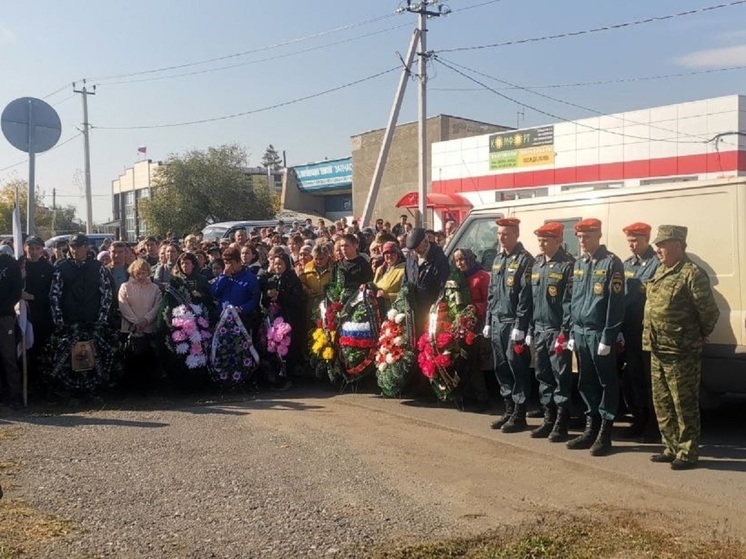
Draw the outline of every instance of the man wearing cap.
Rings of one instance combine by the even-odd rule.
[[[654,276],[647,285],[644,317],[643,348],[651,353],[652,391],[653,401],[664,446],[663,453],[651,456],[653,462],[669,463],[674,471],[693,468],[698,462],[700,430],[699,395],[702,351],[705,340],[713,331],[720,315],[707,274],[689,259],[686,253],[687,227],[672,225],[661,225],[654,240],[660,264]]]
[[[571,328],[570,308],[572,292],[573,269],[575,258],[562,247],[564,227],[560,222],[547,222],[534,232],[537,237],[540,251],[532,268],[531,279],[533,298],[533,313],[527,338],[533,338],[535,350],[535,374],[540,387],[540,401],[544,410],[544,422],[530,433],[533,438],[548,438],[552,442],[565,442],[568,437],[569,408],[572,386],[571,353],[567,348]]]
[[[50,341],[49,353],[52,359],[52,374],[68,386],[75,389],[90,388],[107,380],[112,362],[113,330],[109,329],[109,315],[112,308],[113,292],[111,277],[107,269],[95,258],[89,255],[89,240],[86,234],[77,233],[70,240],[71,257],[56,264],[50,291],[51,309],[55,332]],[[82,339],[91,340],[96,352],[95,378],[87,377],[79,372],[73,372],[71,368],[70,352],[73,345]]]
[[[27,301],[29,312],[29,320],[33,326],[34,340],[34,346],[29,350],[30,373],[34,382],[39,379],[38,359],[52,331],[51,305],[49,295],[54,271],[54,267],[44,257],[44,242],[39,236],[30,236],[26,239],[24,248],[25,256],[25,286],[23,298]]]
[[[571,312],[573,327],[570,349],[577,349],[580,373],[578,387],[586,406],[586,425],[583,434],[567,442],[567,447],[571,449],[591,449],[591,455],[600,456],[610,453],[613,423],[616,416],[619,400],[619,385],[614,348],[624,315],[624,295],[623,266],[619,258],[600,243],[602,224],[598,219],[591,218],[580,221],[575,225],[575,233],[579,240],[582,256],[575,264],[572,289]]]
[[[621,356],[624,363],[622,379],[622,391],[627,405],[633,416],[631,427],[621,435],[626,438],[640,437],[646,429],[654,429],[657,437],[657,426],[652,408],[652,400],[650,384],[650,353],[642,350],[642,327],[646,296],[645,291],[647,283],[654,275],[660,263],[650,243],[651,226],[645,223],[637,222],[622,228],[633,256],[623,261],[625,278],[625,312],[620,339],[624,345],[624,352]]]
[[[506,433],[518,432],[526,429],[526,401],[530,388],[530,352],[524,342],[532,315],[531,270],[535,260],[518,240],[520,219],[511,217],[497,218],[499,251],[493,263],[489,288],[487,314],[489,322],[484,331],[485,338],[491,337],[496,369],[495,373],[500,386],[500,393],[504,400],[505,408],[502,417],[490,425],[494,429],[500,429]]]
[[[424,331],[430,307],[437,299],[444,286],[450,272],[448,260],[441,248],[428,241],[424,227],[413,228],[406,241],[406,247],[408,251],[406,267],[406,278],[414,287],[415,309],[414,307],[416,329],[418,336]]]
[[[16,335],[15,337],[16,318],[15,305],[20,301],[23,288],[23,281],[20,265],[12,255],[14,250],[8,245],[1,245],[0,250],[0,369],[3,375],[3,387],[9,391],[6,397],[12,407],[20,407],[23,403],[22,397],[21,378],[18,365]]]

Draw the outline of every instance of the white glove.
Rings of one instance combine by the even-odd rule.
[[[566,345],[567,345],[567,350],[572,351],[570,352],[574,351],[575,347],[575,340],[572,338],[570,338]]]
[[[617,337],[616,339],[616,343],[621,345],[623,348],[626,344],[625,339],[623,333],[620,332]]]
[[[599,343],[597,354],[600,356],[608,356],[611,352],[611,346],[607,345],[603,343]]]
[[[520,342],[524,340],[525,336],[525,332],[521,330],[514,328],[511,333],[510,340],[516,342]]]
[[[486,323],[482,331],[482,333],[483,337],[488,338],[490,337],[490,325]]]
[[[525,338],[525,343],[527,346],[531,346],[532,342],[532,336],[530,335],[526,335]]]

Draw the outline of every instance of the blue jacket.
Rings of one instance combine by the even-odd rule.
[[[219,301],[222,308],[231,305],[238,307],[245,316],[252,314],[257,309],[260,297],[260,290],[259,283],[255,275],[245,267],[234,276],[220,275],[211,286],[211,291],[214,297]]]

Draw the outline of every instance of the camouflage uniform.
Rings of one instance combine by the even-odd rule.
[[[701,358],[704,338],[711,334],[719,317],[720,312],[715,302],[708,275],[685,256],[673,267],[667,268],[661,265],[647,286],[643,338],[643,348],[651,353],[652,385],[653,401],[664,446],[664,455],[695,464],[699,456],[700,420],[698,399],[701,373]]]
[[[625,279],[625,311],[622,331],[625,340],[623,386],[623,392],[627,405],[635,415],[647,415],[651,406],[650,353],[642,350],[642,330],[644,310],[646,298],[645,294],[646,284],[654,275],[659,265],[659,261],[653,248],[649,246],[646,252],[640,256],[634,255],[623,262]]]
[[[510,339],[511,332],[514,328],[527,333],[532,311],[532,297],[530,281],[531,270],[534,260],[519,241],[509,254],[502,251],[498,254],[493,264],[489,288],[487,310],[496,367],[495,371],[502,398],[512,398],[515,404],[525,404],[530,387],[530,351],[525,351],[519,354],[514,351],[515,345]]]
[[[617,375],[616,356],[614,352],[604,356],[598,355],[599,343],[614,347],[620,330],[624,312],[623,266],[618,257],[601,245],[592,256],[585,255],[576,262],[573,275],[571,314],[573,326],[573,336],[578,354],[580,374],[578,387],[586,406],[586,415],[590,417],[599,416],[602,420],[613,421],[617,413],[619,397],[619,384]]]
[[[555,353],[555,345],[561,333],[567,341],[570,336],[570,308],[572,289],[574,257],[561,248],[548,262],[544,255],[538,256],[532,270],[531,279],[533,294],[533,316],[529,333],[534,340],[535,354],[535,375],[540,384],[540,402],[544,407],[553,401],[559,406],[568,406],[572,388],[572,373],[570,367],[570,352]]]

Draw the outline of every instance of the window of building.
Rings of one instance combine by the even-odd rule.
[[[682,176],[662,178],[648,179],[644,179],[640,181],[640,186],[649,185],[653,185],[673,183],[684,182],[688,182],[695,181],[699,180],[699,175],[693,176]]]
[[[538,197],[549,196],[549,188],[522,188],[524,189],[506,190],[500,190],[495,193],[495,202],[512,201],[522,199],[529,199]]]
[[[624,183],[620,181],[615,182],[593,183],[588,183],[565,185],[561,185],[561,192],[577,192],[598,191],[610,189],[624,188]]]

